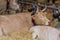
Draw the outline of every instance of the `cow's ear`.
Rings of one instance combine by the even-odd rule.
[[[44,12],[45,16],[47,13],[48,12]]]
[[[48,14],[46,13],[48,12],[43,12],[44,15]]]

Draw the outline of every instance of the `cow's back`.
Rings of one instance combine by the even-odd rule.
[[[11,32],[15,30],[19,30],[24,29],[25,30],[29,29],[32,25],[31,19],[31,15],[30,14],[26,14],[22,13],[24,14],[20,14],[8,15],[1,15],[0,18],[0,28],[4,29],[3,30],[3,32],[7,33]]]

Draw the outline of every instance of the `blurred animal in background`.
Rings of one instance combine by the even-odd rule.
[[[2,14],[6,14],[7,11],[7,14],[10,13],[18,13],[19,11],[19,4],[15,1],[17,0],[1,0],[0,2],[1,2],[0,6],[2,6],[0,9],[0,13]],[[1,9],[2,9],[2,10],[1,11]]]
[[[15,11],[16,11],[17,14],[19,11],[19,4],[15,1],[17,0],[10,0],[10,7]]]

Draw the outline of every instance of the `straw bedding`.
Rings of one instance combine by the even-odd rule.
[[[1,40],[32,40],[32,36],[30,35],[33,34],[28,31],[22,30],[19,31],[15,31],[6,35],[1,36],[0,39]]]

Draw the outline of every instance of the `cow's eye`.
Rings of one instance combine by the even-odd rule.
[[[40,15],[39,18],[42,19],[43,17],[44,16]]]

